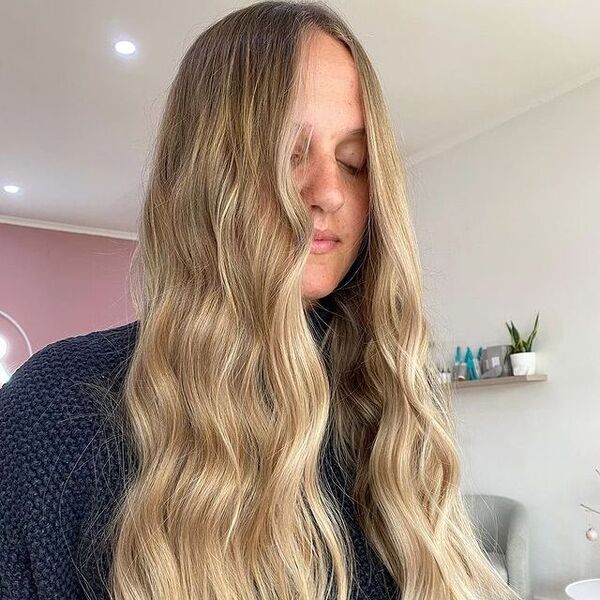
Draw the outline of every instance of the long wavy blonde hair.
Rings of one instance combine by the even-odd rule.
[[[132,294],[140,323],[136,343],[125,380],[120,407],[136,467],[114,514],[110,591],[115,600],[235,599],[308,600],[349,597],[356,568],[345,524],[319,480],[319,466],[328,427],[332,427],[336,458],[354,474],[353,489],[362,528],[407,600],[480,600],[518,598],[495,572],[482,549],[459,492],[460,467],[451,411],[451,395],[438,384],[422,297],[421,269],[407,205],[402,165],[381,86],[366,53],[343,19],[324,3],[266,1],[234,11],[207,28],[188,49],[171,86],[156,143],[139,228],[139,241],[134,258]],[[300,291],[303,271],[309,256],[313,222],[290,174],[290,159],[297,132],[291,111],[303,80],[304,53],[312,33],[322,31],[343,42],[352,54],[359,75],[367,137],[369,193],[368,249],[358,281],[335,291],[335,310],[323,341],[315,344]]]

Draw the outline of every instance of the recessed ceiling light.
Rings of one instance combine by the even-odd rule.
[[[133,54],[136,50],[135,45],[130,41],[122,40],[115,43],[114,47],[116,51],[120,54],[127,55]]]
[[[19,192],[20,188],[19,186],[13,185],[4,185],[3,188],[5,192],[13,194]]]

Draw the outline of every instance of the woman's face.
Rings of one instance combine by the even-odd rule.
[[[357,256],[367,222],[368,212],[368,181],[365,166],[367,152],[362,103],[357,72],[351,55],[344,45],[327,34],[319,32],[313,38],[308,51],[306,69],[306,84],[299,98],[295,121],[303,125],[292,161],[292,169],[294,180],[312,215],[314,230],[331,230],[338,239],[330,249],[320,250],[313,245],[302,280],[302,293],[305,306],[333,291],[347,272]]]

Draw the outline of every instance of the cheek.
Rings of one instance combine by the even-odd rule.
[[[360,196],[353,205],[348,217],[346,231],[352,232],[351,236],[354,242],[362,239],[367,225],[369,213],[369,207],[368,190],[361,194]]]

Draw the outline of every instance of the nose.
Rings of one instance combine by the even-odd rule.
[[[340,175],[339,166],[335,157],[321,155],[308,158],[305,165],[300,168],[299,185],[301,195],[310,208],[316,207],[325,212],[335,212],[344,204],[344,183]]]

